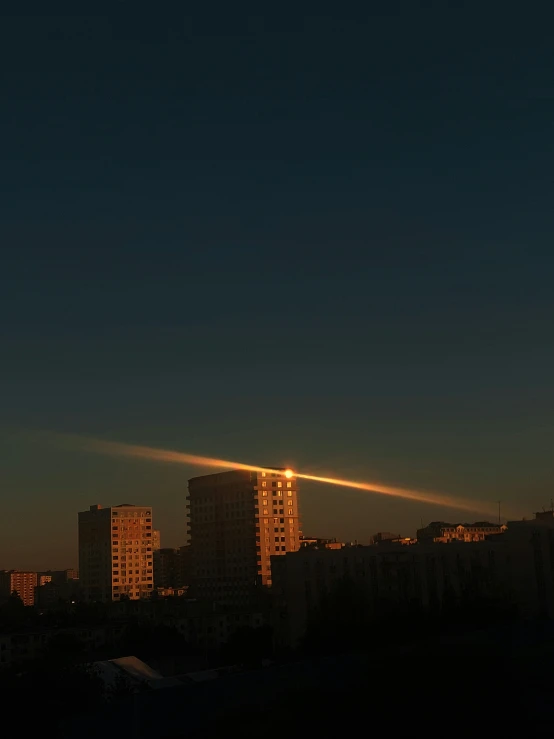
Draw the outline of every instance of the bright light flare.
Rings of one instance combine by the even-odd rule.
[[[289,469],[275,469],[231,461],[163,449],[90,439],[68,435],[57,437],[87,450],[119,457],[121,456],[167,463],[224,469],[230,469],[283,474],[288,478],[294,477],[309,481],[355,489],[372,493],[390,496],[432,505],[476,513],[488,516],[493,515],[493,506],[486,503],[423,491],[394,487],[375,482],[357,481],[299,473]]]

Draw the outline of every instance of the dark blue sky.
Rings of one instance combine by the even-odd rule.
[[[504,503],[523,515],[551,501],[552,489],[554,190],[554,52],[551,39],[552,17],[509,3],[435,3],[423,10],[414,3],[361,4],[357,10],[319,5],[265,11],[258,5],[218,3],[185,16],[182,3],[151,4],[120,2],[99,16],[2,16],[1,25],[0,373],[0,489],[8,531],[0,544],[0,568],[75,565],[76,511],[97,503],[152,503],[165,546],[182,544],[185,479],[198,471],[70,453],[29,435],[34,431],[74,432],[263,464],[291,464],[299,469],[389,482]],[[421,519],[458,518],[464,514],[335,488],[304,486],[304,532],[365,540],[379,528],[412,533]]]

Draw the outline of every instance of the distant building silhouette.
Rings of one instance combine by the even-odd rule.
[[[423,528],[417,530],[417,541],[422,542],[449,543],[454,542],[470,542],[483,541],[489,536],[502,533],[506,530],[506,526],[485,521],[472,523],[448,523],[439,521],[430,523],[427,527]]]
[[[378,532],[372,536],[371,543],[376,545],[391,544],[395,543],[399,544],[408,545],[415,543],[416,540],[412,539],[408,537],[403,537],[399,534],[395,534],[390,532]]]
[[[184,583],[179,583],[180,577],[180,550],[171,548],[162,548],[153,552],[154,574],[154,583],[156,588],[174,588]]]
[[[335,549],[340,549],[345,546],[345,544],[336,540],[335,538],[331,539],[320,538],[306,537],[302,536],[300,539],[300,547],[320,548]]]
[[[80,583],[86,601],[105,601],[119,600],[124,596],[132,600],[150,597],[153,587],[153,536],[152,509],[148,506],[135,506],[128,503],[113,507],[103,508],[99,505],[92,505],[89,511],[79,512],[79,561]]]
[[[284,469],[279,471],[255,472],[238,470],[197,477],[189,480],[191,557],[192,573],[190,594],[195,597],[206,598],[222,603],[239,604],[248,600],[259,586],[271,585],[270,559],[272,555],[283,555],[299,548],[300,529],[296,479],[292,473]]]
[[[26,606],[34,606],[34,600],[35,588],[37,584],[37,573],[29,571],[9,570],[0,571],[0,601],[6,601],[15,592]]]

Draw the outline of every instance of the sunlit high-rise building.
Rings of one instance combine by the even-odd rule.
[[[133,600],[150,597],[153,589],[153,540],[152,507],[123,504],[113,507],[104,508],[99,505],[92,505],[88,511],[79,513],[79,564],[80,582],[85,601],[104,601],[121,600],[124,596]]]
[[[5,570],[0,572],[0,602],[7,600],[15,591],[25,606],[34,606],[35,588],[37,584],[37,573],[31,571]]]
[[[224,603],[243,603],[262,586],[271,585],[270,557],[299,549],[300,528],[296,478],[291,470],[281,469],[258,472],[237,470],[198,477],[189,480],[191,565],[191,594]]]

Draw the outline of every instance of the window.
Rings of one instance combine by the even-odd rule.
[[[265,487],[263,488],[267,487],[267,481],[263,480],[265,481],[262,481],[262,487]]]
[[[263,490],[265,491],[262,491],[262,495],[263,497],[267,497],[267,490]]]
[[[266,477],[266,472],[262,472],[262,477]]]
[[[279,532],[279,528],[277,527],[274,528],[274,533],[278,533]]]
[[[277,484],[278,489],[279,488],[282,488],[282,482],[279,481]]]
[[[288,505],[291,506],[293,505],[293,501],[292,500],[288,500]]]
[[[287,494],[290,498],[292,495],[292,490],[288,490],[290,491],[287,491]]]
[[[278,497],[282,497],[282,491],[278,491]]]
[[[268,519],[264,519],[264,524],[268,524],[269,522],[269,520]]]
[[[274,481],[272,481],[272,487],[276,487],[277,483]]]
[[[266,508],[267,509],[263,509],[263,513],[264,515],[268,515],[268,509]]]
[[[274,518],[273,522],[275,523],[279,523],[279,519],[278,518]]]
[[[291,488],[292,487],[292,483],[293,482],[289,481],[287,483],[287,488]],[[289,495],[291,494],[290,492]]]

